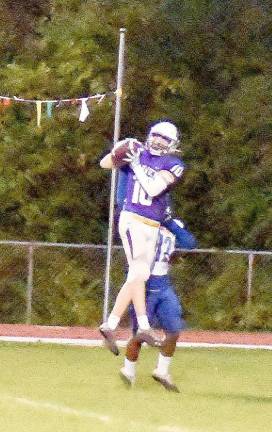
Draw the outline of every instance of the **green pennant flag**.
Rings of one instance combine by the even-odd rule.
[[[47,101],[47,114],[48,118],[51,118],[52,116],[53,102],[49,101],[48,103]]]

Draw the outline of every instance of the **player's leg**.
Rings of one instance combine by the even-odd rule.
[[[147,320],[144,302],[145,294],[145,281],[137,277],[136,268],[135,274],[135,278],[127,279],[119,291],[113,308],[108,320],[110,327],[114,330],[117,326],[122,316],[126,310],[130,302],[132,301],[137,311],[137,316],[143,318],[140,318],[140,324],[141,328],[149,328],[148,320]],[[137,266],[141,266],[141,262],[133,262],[129,268],[133,270]]]
[[[146,342],[147,344],[152,346],[159,347],[163,344],[159,334],[154,330],[153,326],[155,322],[156,310],[157,305],[159,297],[157,291],[153,292],[148,289],[146,293],[146,311],[149,324],[151,327],[147,330],[143,330],[139,327],[136,336],[138,340],[142,342]]]
[[[117,346],[115,340],[113,332],[117,327],[123,314],[128,306],[132,299],[132,287],[130,281],[128,278],[121,288],[118,294],[113,308],[106,322],[102,323],[99,329],[102,335],[105,339],[106,344],[109,349],[113,354],[118,355],[119,351]],[[129,230],[130,224],[130,220],[125,212],[121,212],[119,220],[119,233],[121,237],[127,260],[129,267],[132,261],[132,245]],[[143,287],[140,288],[144,289]],[[143,284],[144,287],[144,281]]]
[[[180,331],[183,327],[182,314],[182,309],[179,300],[173,290],[169,288],[162,293],[162,297],[157,309],[157,315],[160,325],[164,331],[166,336],[161,347],[158,357],[157,366],[153,372],[152,377],[163,385],[169,391],[179,392],[178,388],[173,382],[169,371],[170,367],[176,347],[176,343],[178,339]]]
[[[118,295],[113,309],[108,319],[108,326],[111,331],[115,330],[116,326],[117,326],[124,311],[123,309],[125,301],[127,305],[131,300],[137,312],[138,332],[139,340],[140,338],[141,342],[145,342],[150,345],[156,347],[161,346],[161,340],[158,334],[150,327],[150,323],[147,314],[145,305],[143,306],[145,298],[145,283],[141,281],[138,281],[137,285],[133,282],[131,283],[127,281],[122,287]]]
[[[135,338],[138,328],[137,318],[136,315],[135,310],[132,304],[129,307],[129,313],[131,324],[133,336],[129,341],[126,348],[126,352],[123,366],[120,370],[120,376],[123,381],[126,385],[131,386],[135,383],[136,375],[136,365],[139,355],[142,343]]]
[[[134,384],[136,377],[136,366],[142,344],[145,341],[142,337],[142,335],[139,336],[138,331],[138,323],[137,318],[134,307],[132,304],[129,307],[129,312],[131,323],[132,328],[133,336],[129,341],[126,350],[124,365],[120,371],[120,376],[125,383],[130,386]],[[157,295],[152,295],[149,291],[146,296],[146,305],[148,316],[148,321],[152,324],[155,315],[157,300]]]
[[[139,308],[139,303],[142,304],[142,295],[145,300],[145,284],[143,284],[143,294],[141,292],[137,297],[131,292],[132,288],[130,283],[126,282],[122,287],[117,297],[115,305],[107,321],[98,328],[105,339],[106,344],[110,351],[115,355],[119,355],[119,350],[116,343],[113,332],[118,325],[121,317],[124,311],[124,303],[129,304],[131,300],[134,300],[135,310],[138,305],[138,313],[137,317],[138,329],[138,340],[141,343],[145,342],[150,345],[156,347],[161,346],[161,340],[157,334],[153,330],[150,325],[146,312],[146,308],[144,306],[144,310]],[[138,284],[137,289],[141,288],[140,284]],[[139,302],[137,303],[138,298],[139,296]]]
[[[141,222],[135,221],[133,219],[126,234],[130,236],[131,242],[129,243],[130,251],[126,254],[132,258],[129,262],[129,270],[127,279],[127,283],[129,283],[131,288],[132,300],[135,309],[140,330],[146,330],[150,329],[146,311],[145,286],[145,282],[148,280],[153,262],[155,257],[158,235],[158,228]]]
[[[173,334],[167,334],[166,332],[166,337],[161,348],[158,358],[157,365],[152,374],[153,379],[163,385],[168,391],[179,392],[178,387],[173,383],[171,375],[169,372],[169,368],[175,351],[176,343],[178,339],[179,333]]]
[[[143,225],[143,232],[144,235],[142,239],[138,237],[135,231],[135,243],[138,246],[134,261],[131,265],[131,273],[128,274],[128,280],[133,281],[132,290],[132,301],[134,305],[137,317],[139,328],[146,330],[150,328],[147,316],[146,307],[145,282],[149,279],[151,270],[155,257],[158,235],[158,230],[151,226]]]
[[[132,337],[129,341],[126,349],[126,353],[124,361],[124,365],[121,369],[120,372],[120,376],[124,382],[130,386],[134,384],[136,377],[136,366],[140,351],[142,343],[141,341],[134,337]]]
[[[156,245],[158,234],[158,228],[146,225],[126,212],[122,212],[119,221],[119,230],[129,267],[126,281],[120,290],[115,302],[113,309],[108,320],[109,329],[114,330],[117,326],[121,317],[129,305],[130,301],[134,304],[139,325],[142,330],[148,330],[150,326],[147,319],[145,303],[145,281],[149,278],[151,265],[152,265],[156,249]]]
[[[149,226],[136,219],[134,215],[126,212],[121,212],[119,223],[119,230],[129,267],[126,281],[122,287],[116,299],[114,307],[107,321],[100,326],[100,331],[104,337],[109,348],[116,355],[119,353],[112,332],[116,329],[123,314],[132,300],[135,307],[139,328],[142,333],[142,340],[153,346],[160,346],[161,342],[150,327],[146,312],[145,301],[145,282],[149,277],[150,273],[150,269],[154,259],[158,234],[158,227]]]

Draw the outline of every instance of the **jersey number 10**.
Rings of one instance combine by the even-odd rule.
[[[136,204],[140,204],[146,206],[150,206],[152,203],[152,197],[149,196],[144,190],[137,179],[135,182],[132,197],[132,203]]]

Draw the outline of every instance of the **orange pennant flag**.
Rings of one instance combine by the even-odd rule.
[[[9,98],[5,98],[3,99],[2,99],[4,107],[5,106],[10,106],[11,104],[11,99]]]

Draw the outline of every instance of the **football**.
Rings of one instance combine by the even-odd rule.
[[[127,138],[123,140],[116,143],[111,152],[112,160],[114,167],[119,168],[127,164],[128,162],[124,160],[127,157],[126,154],[131,151],[135,151],[139,148],[143,148],[143,144],[137,140],[133,138]]]

